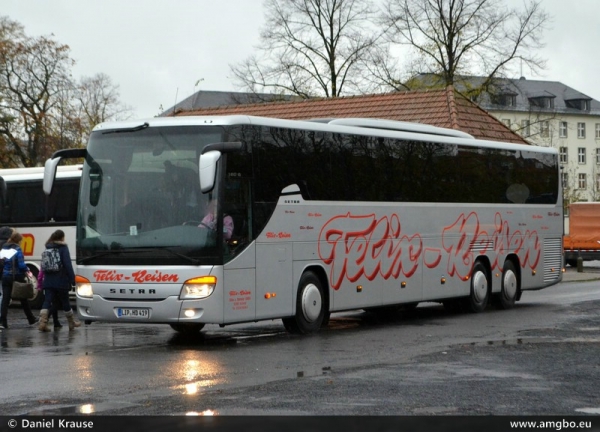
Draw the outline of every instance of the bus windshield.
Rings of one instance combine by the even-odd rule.
[[[210,203],[218,197],[220,183],[218,179],[213,190],[203,194],[200,190],[198,168],[199,157],[204,147],[208,144],[222,141],[223,129],[218,127],[165,127],[120,131],[96,131],[92,134],[87,148],[88,154],[84,166],[79,206],[77,256],[79,264],[116,264],[129,265],[157,263],[169,265],[215,264],[221,261],[222,248],[217,246],[222,242],[218,230],[208,229],[201,223]],[[215,214],[218,219],[219,206],[215,206]]]

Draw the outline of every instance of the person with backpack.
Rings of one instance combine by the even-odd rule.
[[[58,315],[58,305],[60,305],[60,302],[57,297],[54,297],[48,314],[52,316],[54,328],[55,330],[59,329],[63,327],[59,320]],[[40,268],[37,279],[38,284],[37,285],[37,290],[43,293],[44,279],[44,275],[45,277],[44,271]]]
[[[60,300],[68,322],[69,330],[73,330],[77,327],[81,326],[81,322],[77,320],[71,307],[69,299],[69,293],[70,289],[75,283],[75,276],[68,247],[65,242],[65,233],[61,230],[56,230],[50,237],[46,243],[46,249],[42,254],[41,268],[44,273],[44,287],[45,297],[40,316],[40,320],[38,329],[43,332],[51,331],[48,327],[48,323],[50,308],[56,298]]]
[[[32,277],[31,273],[24,261],[24,256],[20,244],[23,238],[21,234],[14,230],[0,251],[0,259],[4,261],[2,276],[2,299],[0,309],[0,328],[8,328],[7,316],[12,294],[12,286],[14,281],[25,282],[26,275]],[[34,324],[38,321],[33,314],[27,298],[19,300],[30,325]]]

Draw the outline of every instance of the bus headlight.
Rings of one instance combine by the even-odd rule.
[[[182,289],[180,293],[180,300],[200,299],[205,298],[211,295],[215,288],[218,279],[214,276],[203,276],[201,277],[193,278],[188,280],[184,282]]]
[[[78,296],[88,298],[93,298],[93,292],[92,285],[88,279],[81,276],[77,275],[75,279],[76,285],[76,292]]]

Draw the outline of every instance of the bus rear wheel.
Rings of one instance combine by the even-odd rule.
[[[196,334],[200,332],[204,327],[204,324],[200,323],[201,324],[193,323],[178,323],[176,324],[170,324],[170,327],[174,330],[180,333],[185,334]]]
[[[474,266],[471,275],[470,294],[466,301],[467,310],[476,313],[483,312],[487,306],[490,295],[490,283],[488,273],[485,266],[481,261],[477,261]]]
[[[502,309],[510,309],[514,307],[518,295],[519,287],[519,283],[517,273],[514,265],[512,261],[506,261],[503,268],[501,287],[501,291],[497,299],[497,305]]]
[[[282,319],[284,326],[288,332],[296,334],[309,334],[318,332],[321,327],[327,323],[329,317],[329,313],[326,309],[326,304],[324,290],[319,279],[314,273],[309,271],[304,273],[301,278],[299,283],[296,306],[296,312],[294,316]]]

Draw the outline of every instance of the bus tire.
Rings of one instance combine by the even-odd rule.
[[[284,326],[288,332],[295,334],[309,334],[318,332],[322,325],[328,321],[328,313],[325,309],[326,302],[323,288],[320,279],[312,272],[308,271],[303,274],[300,280],[298,289],[296,307],[296,312],[294,316],[282,319]]]
[[[466,301],[467,310],[471,312],[478,313],[483,312],[487,306],[490,295],[490,287],[489,275],[484,265],[481,261],[477,261],[474,266],[471,275],[470,282],[470,294]]]
[[[205,324],[199,323],[201,324],[195,323],[179,323],[175,324],[170,324],[171,328],[179,333],[186,334],[196,334],[200,332],[203,328]]]
[[[497,305],[502,309],[510,309],[514,307],[517,297],[519,289],[519,282],[517,273],[513,261],[507,260],[504,264],[501,285],[501,291],[498,297]]]

